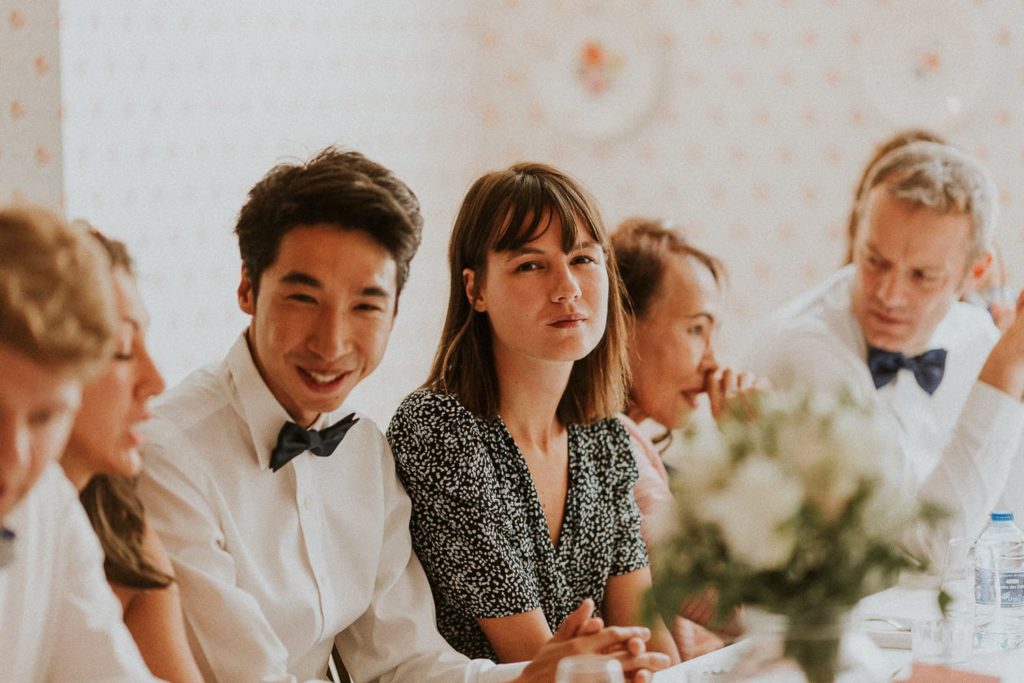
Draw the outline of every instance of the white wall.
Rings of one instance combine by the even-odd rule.
[[[172,384],[198,365],[219,360],[247,321],[234,303],[240,263],[231,228],[248,189],[278,160],[306,158],[328,143],[355,148],[395,170],[419,194],[426,220],[424,247],[413,267],[391,346],[379,372],[358,390],[355,400],[370,414],[385,421],[402,396],[423,381],[439,331],[444,301],[436,294],[445,274],[433,270],[443,251],[450,219],[473,171],[465,166],[476,145],[474,115],[458,106],[467,100],[474,45],[464,30],[467,10],[456,3],[307,1],[285,10],[283,3],[184,0],[172,3],[113,0],[101,3],[67,1],[63,4],[62,49],[66,70],[64,93],[68,210],[125,239],[139,262],[144,297],[152,313],[151,343],[155,357]]]
[[[385,422],[400,398],[424,379],[440,328],[446,290],[445,241],[462,193],[480,172],[526,158],[554,163],[578,175],[599,197],[610,223],[639,212],[675,219],[697,243],[725,258],[733,280],[726,336],[738,347],[748,324],[837,265],[852,186],[874,143],[901,125],[928,123],[988,161],[1002,190],[1002,243],[1017,286],[1024,282],[1024,196],[1018,186],[1024,159],[1024,4],[992,1],[716,0],[407,2],[338,0],[299,3],[204,1],[65,0],[61,5],[61,58],[64,74],[65,193],[69,210],[126,239],[140,264],[145,297],[153,315],[152,346],[171,383],[200,363],[218,360],[245,322],[233,302],[239,262],[230,229],[248,188],[278,159],[307,156],[328,142],[351,146],[395,169],[419,193],[428,225],[389,351],[380,370],[355,397],[370,414]],[[604,40],[625,67],[601,105],[633,116],[616,134],[578,136],[594,112],[564,107],[575,72],[567,50],[589,35]],[[647,72],[629,69],[651,63],[659,74],[651,107],[639,107]]]

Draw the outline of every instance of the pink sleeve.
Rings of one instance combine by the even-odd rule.
[[[663,505],[667,504],[671,499],[667,473],[658,452],[651,440],[640,431],[638,426],[630,418],[620,414],[618,418],[629,434],[639,473],[639,477],[634,489],[634,495],[643,518],[642,534],[649,549],[651,544],[650,531],[650,521],[652,516]]]

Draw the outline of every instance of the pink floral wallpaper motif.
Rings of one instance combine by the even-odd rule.
[[[62,199],[61,128],[58,22],[58,0],[0,0],[0,202],[33,202],[59,209]]]

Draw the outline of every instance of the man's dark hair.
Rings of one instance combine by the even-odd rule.
[[[408,277],[410,263],[420,244],[423,221],[418,200],[410,188],[389,170],[357,152],[328,147],[304,164],[280,164],[271,169],[250,191],[247,202],[241,209],[235,228],[242,262],[256,293],[262,272],[276,260],[281,242],[285,234],[296,227],[320,224],[334,225],[343,230],[356,230],[364,232],[388,251],[397,265],[397,293],[401,292]]]

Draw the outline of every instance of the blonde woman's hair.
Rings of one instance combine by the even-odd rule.
[[[80,499],[104,552],[104,571],[109,582],[134,589],[156,589],[168,587],[173,581],[172,577],[158,568],[147,554],[144,547],[145,527],[145,510],[137,492],[137,479],[96,474],[80,493]]]
[[[173,577],[159,569],[145,551],[145,509],[137,493],[137,478],[98,474],[93,477],[80,493],[80,499],[104,552],[104,570],[109,583],[136,589],[158,589],[168,587],[173,581]],[[72,225],[85,229],[106,254],[111,270],[122,270],[130,276],[135,277],[133,262],[124,243],[106,236],[86,221],[76,220]]]
[[[0,207],[0,342],[36,361],[87,377],[109,361],[112,354],[117,320],[109,261],[99,246],[84,230],[72,227],[55,214],[37,207]]]

